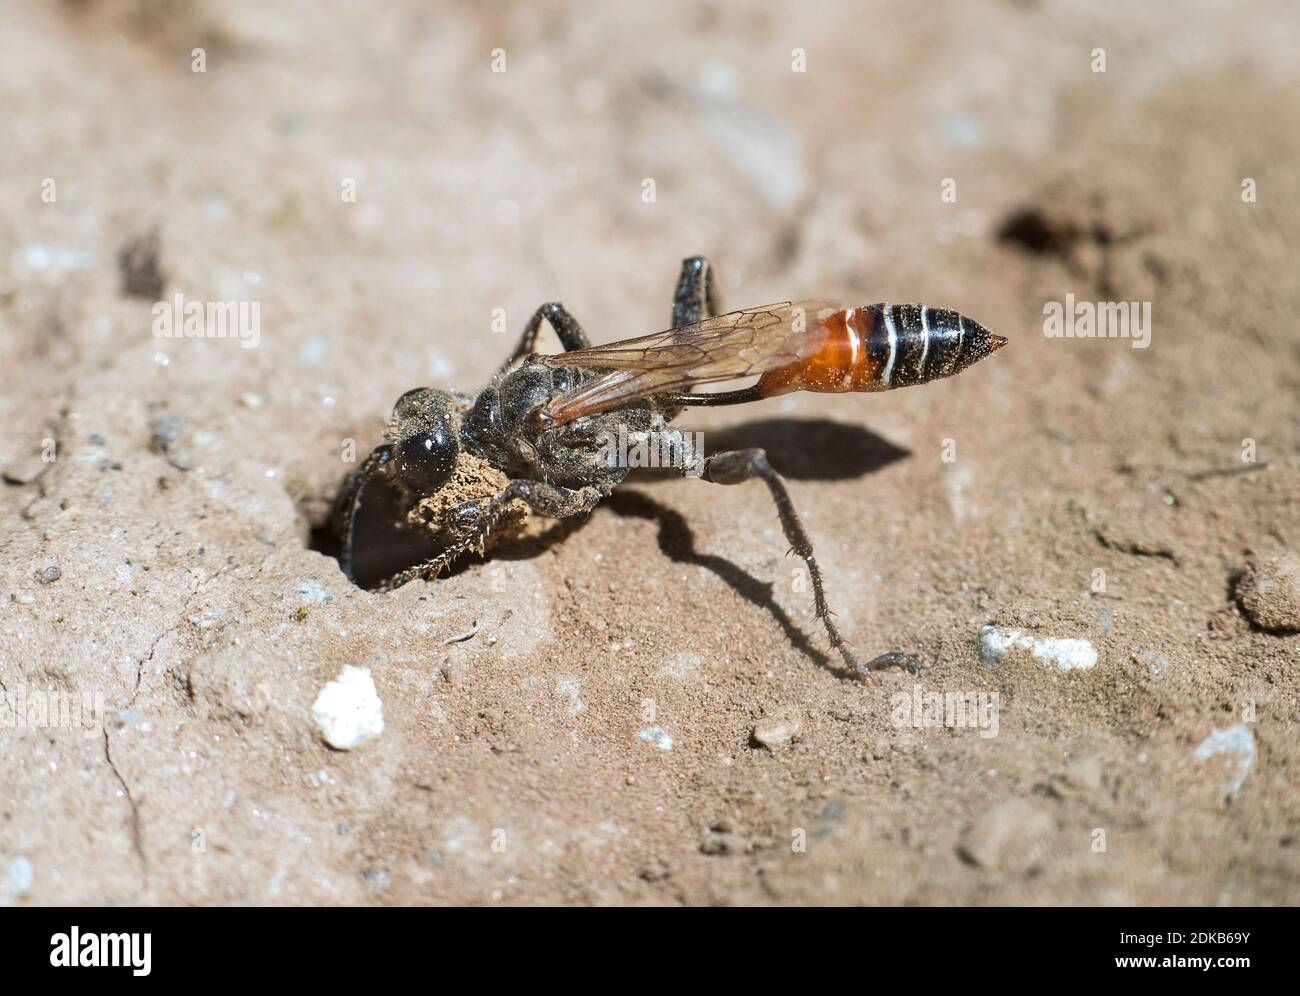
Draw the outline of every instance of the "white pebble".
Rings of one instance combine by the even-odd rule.
[[[557,694],[569,699],[568,712],[570,716],[575,716],[584,709],[584,703],[580,700],[581,684],[578,678],[571,676],[561,676],[555,680],[555,689]]]
[[[9,892],[16,897],[25,897],[32,891],[34,880],[33,868],[29,860],[24,857],[18,857],[11,860],[7,866],[6,879]]]
[[[303,602],[317,604],[323,604],[332,598],[330,591],[318,581],[310,579],[297,586],[296,593]]]
[[[661,750],[671,750],[673,746],[673,739],[666,731],[659,727],[652,727],[641,730],[636,733],[636,738],[651,743]]]
[[[986,624],[979,632],[979,645],[983,663],[991,668],[1014,647],[1030,650],[1035,657],[1064,671],[1076,669],[1090,669],[1098,663],[1098,653],[1089,641],[1081,639],[1053,638],[1034,638],[1017,629],[1010,630],[1003,634],[993,627]]]
[[[90,252],[35,245],[28,248],[23,255],[27,266],[31,271],[60,273],[75,270],[83,270],[91,268],[95,262],[95,256]]]
[[[796,739],[801,731],[801,724],[797,719],[778,718],[762,720],[755,725],[751,733],[752,738],[757,744],[774,751]]]
[[[326,346],[325,340],[318,336],[309,340],[299,347],[296,355],[298,360],[303,363],[313,365],[319,365],[324,358]]]
[[[328,744],[338,750],[349,750],[379,736],[384,730],[382,705],[369,669],[345,664],[339,678],[326,684],[316,699],[313,708],[313,717],[323,737]]]
[[[704,660],[701,655],[692,651],[681,651],[673,654],[665,661],[660,670],[661,674],[682,681],[697,672],[704,664]]]
[[[1232,772],[1224,787],[1224,794],[1229,797],[1235,796],[1244,782],[1254,761],[1256,748],[1253,732],[1244,724],[1237,724],[1231,727],[1212,731],[1196,748],[1193,757],[1198,760],[1205,760],[1218,755],[1229,755]]]

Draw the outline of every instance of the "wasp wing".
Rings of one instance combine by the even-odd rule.
[[[548,366],[603,371],[603,375],[550,401],[544,410],[549,422],[559,424],[624,405],[645,397],[688,390],[697,385],[747,378],[802,362],[822,347],[829,332],[824,320],[839,309],[823,300],[804,300],[783,302],[724,314],[693,324],[646,336],[537,358]]]

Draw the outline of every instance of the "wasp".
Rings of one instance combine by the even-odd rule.
[[[545,303],[531,316],[513,353],[482,391],[472,395],[422,386],[400,396],[393,410],[386,439],[350,474],[336,501],[334,523],[341,543],[340,566],[352,580],[357,519],[378,481],[394,489],[408,520],[432,532],[438,544],[434,555],[374,586],[389,591],[417,578],[432,580],[471,553],[482,554],[505,539],[517,536],[530,514],[557,519],[586,515],[629,474],[628,462],[610,458],[609,439],[645,439],[687,408],[743,404],[798,391],[829,393],[885,391],[953,376],[1006,344],[1007,340],[955,311],[916,304],[877,304],[847,309],[817,300],[789,301],[720,314],[711,265],[703,256],[685,259],[673,298],[671,328],[656,334],[595,346],[562,303]],[[717,485],[737,485],[755,479],[767,486],[790,549],[806,563],[818,617],[833,647],[855,674],[867,679],[873,666],[918,665],[898,651],[860,662],[834,623],[813,547],[784,482],[761,447],[698,455],[692,474]],[[541,356],[534,350],[544,321],[552,327],[565,351]],[[746,385],[727,390],[700,390],[729,382]]]

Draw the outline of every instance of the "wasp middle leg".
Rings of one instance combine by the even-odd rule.
[[[820,568],[815,558],[812,543],[799,517],[783,480],[768,461],[765,451],[761,447],[717,453],[704,461],[703,478],[713,483],[727,485],[738,484],[756,478],[766,484],[776,506],[785,537],[795,553],[803,559],[811,577],[817,618],[821,620],[831,644],[849,666],[864,680],[869,679],[873,665],[877,667],[900,666],[916,672],[920,669],[916,661],[907,655],[895,652],[883,654],[866,663],[860,661],[843,638],[832,620]]]

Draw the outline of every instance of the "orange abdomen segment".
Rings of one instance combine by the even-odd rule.
[[[764,374],[759,381],[759,390],[764,397],[800,391],[823,393],[836,393],[879,390],[881,362],[870,350],[876,318],[867,309],[847,309],[833,312],[822,321],[826,333],[816,351],[800,361]]]
[[[1006,340],[954,311],[913,304],[899,305],[881,304],[834,312],[823,320],[824,334],[813,353],[799,361],[763,374],[757,388],[764,397],[802,390],[823,393],[880,391],[922,383],[953,375],[1005,344]]]

